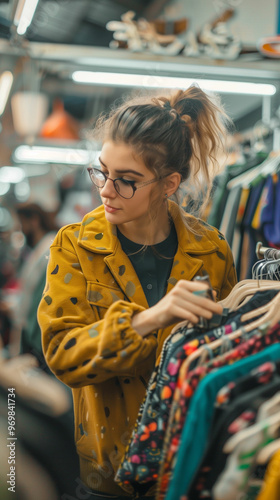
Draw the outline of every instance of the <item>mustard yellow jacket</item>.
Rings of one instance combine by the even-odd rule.
[[[106,220],[102,205],[84,217],[82,223],[69,225],[59,231],[51,247],[45,290],[38,311],[38,318],[42,333],[43,348],[47,363],[56,376],[73,389],[75,420],[75,439],[81,467],[81,479],[92,489],[118,495],[126,495],[114,481],[114,476],[133,428],[147,384],[164,342],[174,325],[142,338],[131,326],[131,317],[148,307],[143,289],[130,261],[122,249],[116,234],[116,228]],[[169,212],[174,222],[178,238],[178,246],[167,288],[167,294],[179,279],[190,280],[203,269],[208,272],[213,287],[217,292],[219,300],[226,297],[237,280],[231,252],[223,236],[214,228],[204,224],[204,233],[196,235],[186,230],[179,207],[173,202],[169,202]]]

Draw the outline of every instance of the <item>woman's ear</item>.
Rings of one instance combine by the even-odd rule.
[[[164,189],[165,196],[168,197],[172,196],[177,190],[181,182],[181,175],[177,172],[173,172],[165,178]]]

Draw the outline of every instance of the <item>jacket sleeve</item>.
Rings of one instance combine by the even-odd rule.
[[[151,334],[143,338],[131,327],[131,319],[134,314],[145,310],[142,306],[122,300],[115,301],[108,309],[103,319],[99,319],[97,308],[90,305],[86,296],[87,283],[77,261],[77,254],[54,243],[51,249],[45,289],[38,310],[38,321],[41,329],[43,350],[47,363],[55,375],[63,382],[71,387],[77,387],[102,382],[114,376],[136,376],[140,368],[144,366],[150,356],[154,356],[157,343],[155,336]]]
[[[221,300],[228,296],[230,292],[234,286],[237,282],[237,277],[235,265],[231,249],[226,241],[224,241],[226,248],[225,256],[226,258],[226,266],[225,270],[223,283],[221,288],[219,300]]]

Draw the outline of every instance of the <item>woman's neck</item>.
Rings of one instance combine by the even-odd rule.
[[[167,238],[170,232],[171,226],[169,217],[167,213],[162,215],[160,220],[153,221],[149,224],[145,223],[141,224],[137,224],[133,221],[125,224],[118,225],[119,231],[128,239],[136,243],[144,245],[154,245],[163,241]]]

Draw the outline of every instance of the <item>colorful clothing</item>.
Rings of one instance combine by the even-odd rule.
[[[260,366],[249,374],[242,377],[236,381],[232,381],[228,384],[221,388],[217,395],[216,402],[215,401],[216,412],[219,408],[222,410],[226,407],[238,396],[244,393],[253,389],[257,386],[270,382],[277,371],[276,365],[275,363],[267,362]]]
[[[207,449],[204,455],[203,461],[189,491],[189,497],[193,500],[212,500],[212,489],[218,478],[224,469],[227,457],[223,452],[224,446],[229,437],[254,424],[258,418],[258,412],[263,403],[273,396],[280,388],[280,378],[277,372],[275,363],[268,362],[263,365],[256,368],[248,375],[242,377],[243,380],[248,379],[248,389],[241,392],[232,400],[217,409],[213,415],[211,431],[209,433]],[[239,385],[239,379],[235,380],[231,380],[228,385]],[[251,387],[249,389],[249,378]],[[201,438],[196,437],[196,440]]]
[[[269,418],[253,425],[250,429],[246,429],[240,432],[238,436],[238,443],[232,446],[232,450],[228,456],[226,461],[226,465],[213,488],[213,497],[217,500],[235,500],[239,495],[243,493],[254,465],[254,459],[259,450],[269,444],[280,436],[279,418],[276,414]],[[276,418],[279,425],[275,426]],[[229,444],[226,442],[225,447]],[[229,439],[232,440],[235,436]]]
[[[125,455],[115,479],[124,489],[129,485],[133,485],[136,491],[143,491],[143,484],[157,481],[161,452],[173,396],[180,367],[188,355],[197,350],[199,346],[207,344],[219,338],[226,333],[233,332],[230,325],[222,326],[206,333],[200,333],[204,328],[199,329],[197,326],[190,329],[182,328],[172,334],[165,342],[161,355],[159,364],[154,371],[150,380],[145,399],[139,412],[137,422]],[[212,322],[216,322],[218,318],[214,318]],[[209,321],[208,328],[212,325]]]
[[[242,343],[232,350],[220,357],[215,358],[208,363],[198,367],[188,373],[187,377],[182,378],[181,373],[184,374],[183,364],[181,368],[177,386],[174,395],[167,431],[165,437],[163,452],[163,462],[161,468],[159,482],[160,499],[164,498],[166,492],[171,478],[174,485],[176,484],[176,476],[178,484],[178,479],[182,477],[182,470],[177,476],[175,464],[179,459],[178,454],[179,446],[186,417],[192,397],[195,393],[197,387],[199,383],[205,376],[213,370],[245,358],[250,355],[260,352],[267,346],[280,341],[280,329],[273,329],[273,331],[265,334],[257,333],[247,341]],[[195,465],[192,454],[187,454],[190,464],[189,469],[186,465],[184,475],[184,484],[192,479]],[[186,458],[185,447],[180,448],[180,453]],[[236,339],[232,342],[240,341],[242,339]],[[188,414],[187,426],[189,421],[189,416]],[[188,437],[192,437],[191,433]],[[168,498],[175,498],[171,496]]]
[[[201,346],[206,345],[223,336],[231,333],[237,328],[238,322],[243,314],[268,302],[278,293],[276,289],[263,292],[258,292],[243,306],[237,311],[230,312],[226,308],[220,316],[214,316],[204,326],[203,322],[191,329],[184,327],[180,328],[166,340],[161,355],[160,360],[150,380],[145,399],[140,409],[136,425],[122,462],[115,479],[124,489],[133,487],[135,491],[143,492],[145,484],[150,484],[157,480],[162,454],[163,443],[179,371],[184,360]]]

